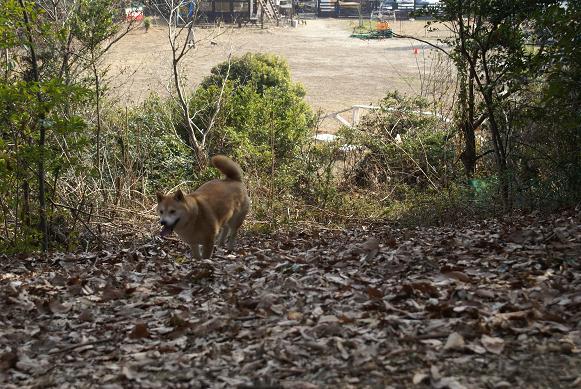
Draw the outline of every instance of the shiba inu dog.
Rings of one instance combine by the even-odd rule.
[[[157,197],[158,202],[157,209],[162,227],[161,235],[166,236],[175,231],[181,240],[190,245],[194,259],[211,258],[215,241],[218,236],[218,245],[227,245],[227,249],[233,249],[237,232],[247,215],[250,205],[246,187],[242,181],[242,171],[239,165],[226,156],[218,155],[211,158],[211,164],[222,172],[226,177],[222,179],[217,179],[207,182],[191,194],[185,196],[180,189],[168,196],[158,192]]]

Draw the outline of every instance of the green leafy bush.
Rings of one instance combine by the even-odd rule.
[[[152,18],[150,16],[146,16],[143,21],[143,25],[146,33],[147,32],[148,32],[151,27],[152,23]]]
[[[302,86],[291,81],[288,64],[279,57],[272,55],[250,53],[212,68],[212,75],[206,78],[194,93],[191,104],[191,112],[198,112],[194,120],[199,129],[213,127],[208,136],[208,154],[224,153],[233,156],[246,170],[253,169],[264,170],[274,162],[278,166],[292,159],[310,133],[314,123],[314,115],[304,99],[305,92]]]
[[[211,75],[205,78],[201,84],[202,89],[206,89],[212,85],[221,86],[225,77],[237,87],[249,85],[253,86],[258,94],[263,94],[269,88],[278,88],[286,90],[296,94],[300,97],[304,97],[305,92],[301,85],[291,81],[290,69],[287,63],[282,57],[270,54],[254,53],[247,53],[244,55],[222,63],[212,68]]]
[[[418,98],[406,98],[396,93],[391,93],[381,101],[379,110],[366,116],[358,127],[350,129],[345,128],[339,133],[346,143],[363,148],[362,156],[346,174],[347,181],[359,187],[378,188],[386,185],[392,188],[403,185],[420,189],[430,188],[435,190],[439,189],[456,176],[455,155],[454,145],[451,139],[453,134],[447,123],[435,116],[421,113],[426,107],[425,100]]]
[[[15,252],[30,251],[38,248],[40,233],[38,227],[39,219],[37,202],[39,186],[37,166],[42,159],[46,179],[45,195],[50,199],[58,199],[58,190],[61,178],[83,167],[77,155],[87,149],[86,122],[77,115],[73,114],[73,104],[69,104],[70,99],[76,99],[80,103],[84,101],[85,89],[66,85],[56,78],[40,83],[4,79],[0,81],[0,169],[0,223],[3,227],[0,237],[0,252]],[[49,207],[46,211],[49,239],[54,239],[51,232],[55,207]],[[39,144],[39,129],[42,125],[45,132],[45,143],[42,148]],[[46,101],[38,102],[39,93]],[[62,109],[68,106],[69,113],[65,114]]]

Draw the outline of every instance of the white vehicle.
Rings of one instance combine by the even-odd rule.
[[[433,6],[438,4],[439,0],[385,0],[380,4],[380,9],[391,10],[401,9],[410,10],[427,7],[428,6]]]

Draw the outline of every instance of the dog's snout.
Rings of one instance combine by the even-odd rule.
[[[162,220],[161,219],[160,224],[165,227],[166,225],[167,227],[167,222],[166,220]]]

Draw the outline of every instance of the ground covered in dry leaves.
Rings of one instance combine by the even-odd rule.
[[[339,231],[320,229],[262,237],[246,236],[235,254],[220,252],[209,262],[184,261],[184,245],[154,238],[149,243],[133,249],[41,256],[0,257],[0,387],[57,387],[325,388],[400,388],[404,387],[463,388],[564,388],[581,386],[581,228],[578,210],[548,216],[530,215],[471,224],[463,227],[399,229],[389,226],[363,226]]]

